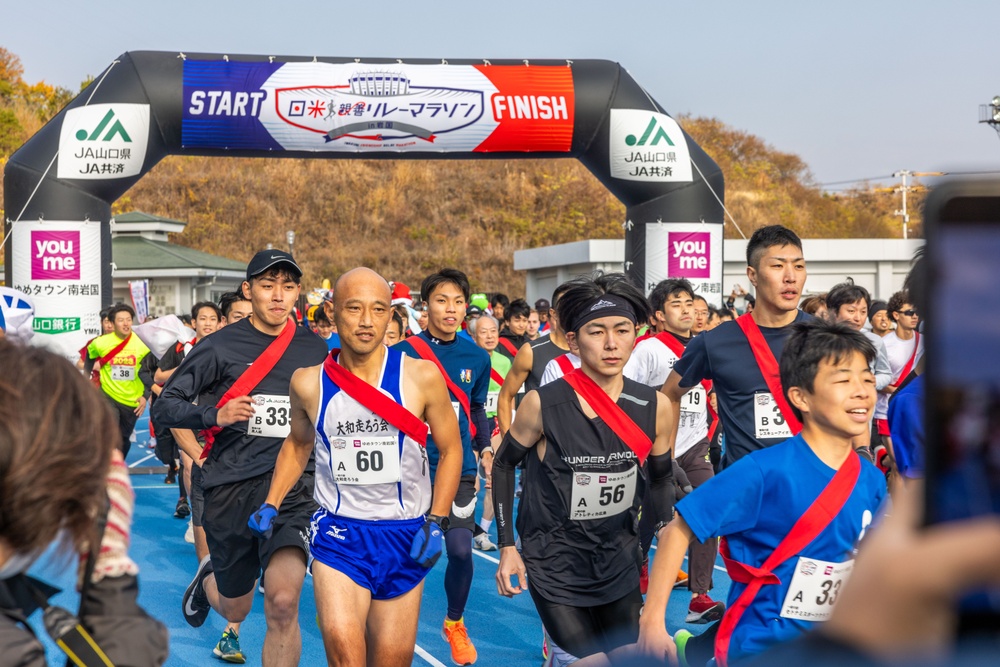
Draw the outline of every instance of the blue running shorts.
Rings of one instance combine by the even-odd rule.
[[[387,600],[403,595],[419,585],[430,570],[417,563],[409,555],[414,537],[426,521],[423,516],[412,519],[367,521],[336,516],[321,507],[313,515],[311,526],[311,554],[315,560],[349,577],[358,585],[369,590],[374,600]]]

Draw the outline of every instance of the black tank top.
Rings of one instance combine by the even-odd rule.
[[[532,366],[526,379],[524,385],[524,394],[539,387],[546,367],[549,362],[559,356],[569,351],[561,348],[552,342],[550,336],[545,336],[544,340],[534,341],[531,345],[533,357]]]
[[[535,450],[526,457],[525,483],[516,523],[522,542],[522,553],[531,586],[545,598],[553,603],[587,607],[618,600],[639,585],[637,515],[646,484],[645,474],[636,456],[599,416],[591,420],[583,412],[575,392],[564,379],[560,379],[537,389],[540,398],[546,449],[542,460]],[[653,440],[656,434],[656,390],[624,378],[624,388],[617,404]]]

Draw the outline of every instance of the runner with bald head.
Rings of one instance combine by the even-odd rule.
[[[462,446],[458,425],[443,378],[432,362],[411,358],[382,344],[392,313],[390,288],[382,277],[365,267],[346,272],[336,283],[333,302],[323,303],[327,314],[336,323],[343,348],[333,349],[323,364],[298,370],[290,380],[291,430],[279,454],[267,500],[248,521],[252,531],[266,536],[287,492],[294,486],[315,449],[316,463],[315,499],[321,505],[312,518],[311,545],[316,607],[329,665],[410,665],[413,658],[423,580],[441,554],[448,515],[459,483],[462,465]],[[440,455],[432,488],[425,446],[429,426]]]

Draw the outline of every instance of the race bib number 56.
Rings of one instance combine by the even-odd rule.
[[[635,496],[637,468],[633,466],[629,470],[619,473],[607,473],[573,472],[571,520],[586,520],[601,519],[616,515],[627,510],[632,506]]]
[[[252,397],[254,401],[254,414],[248,422],[248,434],[252,436],[283,438],[287,437],[290,431],[290,400],[288,396],[259,394]]]

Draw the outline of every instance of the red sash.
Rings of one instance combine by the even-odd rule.
[[[112,361],[117,354],[123,350],[131,339],[132,335],[131,331],[128,337],[127,337],[105,355],[99,358],[101,365],[106,365]]]
[[[496,369],[491,367],[490,371],[491,379],[497,384],[502,386],[503,382],[504,382],[505,378],[499,374],[499,373]]]
[[[778,406],[793,435],[800,433],[802,429],[802,424],[795,416],[784,394],[780,379],[779,365],[751,313],[747,313],[737,318],[736,322],[740,327],[748,340],[754,357],[769,391],[772,395]]]
[[[502,337],[498,339],[499,344],[513,356],[516,356],[518,349],[507,339]]]
[[[246,370],[240,376],[224,394],[216,404],[216,408],[221,408],[232,399],[241,396],[247,396],[271,371],[286,351],[295,335],[296,326],[293,319],[289,318],[281,332]],[[214,426],[202,431],[206,443],[202,451],[201,459],[207,458],[217,434],[223,430],[220,426]]]
[[[783,563],[798,554],[832,523],[847,501],[854,489],[860,474],[861,466],[859,457],[852,452],[819,495],[759,568],[750,566],[731,559],[725,537],[720,541],[720,550],[730,578],[747,586],[731,607],[727,609],[719,627],[715,642],[715,657],[718,665],[726,667],[731,638],[740,619],[763,585],[782,584],[773,571]]]
[[[569,358],[567,353],[555,358],[558,365],[562,371],[564,376],[574,371],[575,368],[571,360]]]
[[[469,396],[454,383],[443,366],[426,341],[418,336],[414,336],[405,340],[410,343],[415,352],[423,359],[431,361],[437,366],[445,381],[448,390],[460,404],[467,418],[471,437],[475,437],[477,432],[475,425],[471,418],[471,408]]]
[[[915,336],[914,350],[910,358],[902,370],[898,377],[894,378],[894,384],[896,384],[908,377],[914,365],[919,347],[920,336],[919,332],[914,332]]]
[[[407,409],[379,390],[345,369],[334,358],[340,353],[340,349],[333,349],[323,364],[324,370],[329,378],[353,399],[382,418],[425,448],[429,429],[427,425]]]
[[[638,456],[640,465],[643,465],[653,446],[652,442],[645,432],[588,376],[580,369],[574,369],[563,377],[577,393],[579,393],[620,439]]]

